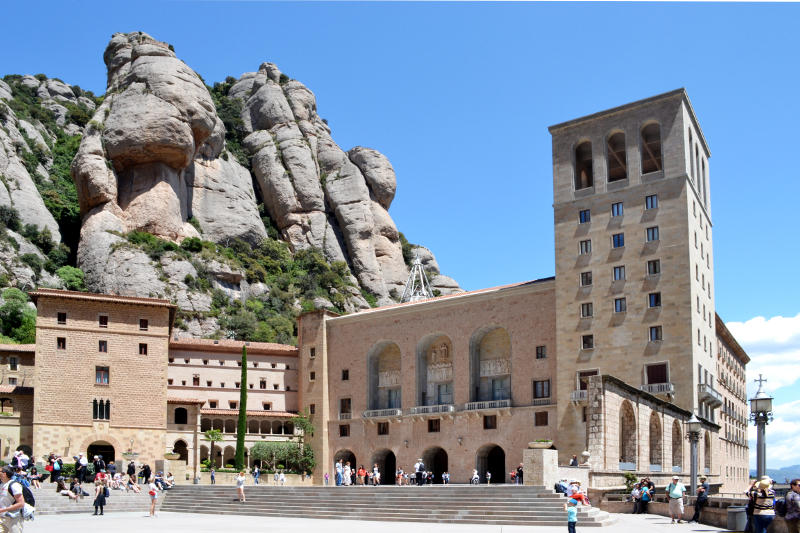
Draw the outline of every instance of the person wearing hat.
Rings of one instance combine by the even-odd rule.
[[[567,519],[568,533],[575,533],[576,529],[577,517],[577,507],[578,501],[571,498],[564,505],[564,509],[567,513]]]
[[[772,482],[769,476],[762,476],[758,482],[752,487],[748,494],[753,501],[753,521],[754,533],[766,533],[775,516],[774,505],[775,494],[772,488]]]
[[[697,488],[697,497],[695,503],[694,513],[690,523],[698,523],[699,521],[701,512],[704,507],[708,505],[708,498],[710,489],[706,475],[699,476],[700,484]]]
[[[669,500],[669,513],[673,524],[674,523],[683,523],[683,514],[684,512],[683,497],[686,491],[686,487],[680,482],[678,476],[674,475],[672,478],[672,482],[667,486],[666,490]]]
[[[789,533],[800,533],[800,478],[790,480],[790,489],[787,493],[785,498],[786,506],[786,514],[785,518],[787,527]]]

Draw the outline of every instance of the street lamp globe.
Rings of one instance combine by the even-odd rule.
[[[750,399],[751,413],[755,415],[762,413],[767,413],[772,411],[773,398],[769,396],[765,393],[763,391],[759,390],[755,397]]]
[[[693,413],[690,419],[685,423],[686,427],[687,433],[692,434],[692,433],[699,434],[702,428],[702,422],[698,419],[694,413]]]

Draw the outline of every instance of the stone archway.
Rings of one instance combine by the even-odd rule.
[[[635,470],[637,462],[637,434],[636,417],[633,408],[627,400],[622,403],[619,413],[619,458],[620,470]]]
[[[115,451],[115,453],[121,453],[121,451],[126,450],[131,447],[130,443],[126,446],[123,447],[117,439],[107,434],[100,434],[96,433],[85,438],[74,452],[75,454],[82,451],[86,450],[87,457],[92,456],[88,451],[89,446],[96,442],[101,442],[112,447]],[[133,440],[133,451],[141,452],[143,450],[137,449],[137,441]],[[104,457],[104,459],[108,465],[109,460]]]
[[[380,485],[388,485],[395,484],[395,475],[397,470],[396,465],[396,457],[393,451],[387,449],[374,452],[372,459],[372,464],[367,465],[367,470],[371,472],[373,465],[377,463],[380,474]]]
[[[188,445],[184,440],[180,439],[174,443],[172,452],[180,455],[179,460],[181,461],[188,462]]]
[[[437,446],[428,449],[423,453],[422,458],[426,468],[434,473],[434,484],[442,484],[442,474],[447,471],[449,467],[448,462],[448,453],[442,448]]]
[[[481,481],[485,482],[487,472],[491,473],[491,484],[501,483],[505,483],[506,472],[505,463],[505,452],[500,446],[493,444],[489,444],[480,448],[476,456],[476,467],[481,477]]]
[[[91,462],[94,456],[100,456],[106,464],[112,461],[116,461],[115,456],[116,450],[112,445],[104,441],[100,440],[94,442],[87,447],[87,459]]]

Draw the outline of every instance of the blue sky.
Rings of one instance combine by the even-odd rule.
[[[398,191],[389,213],[410,241],[432,248],[443,271],[468,290],[553,275],[552,176],[549,125],[680,87],[686,87],[712,152],[710,167],[717,311],[733,327],[754,359],[750,378],[761,371],[775,376],[773,391],[786,412],[773,434],[800,432],[800,417],[792,413],[800,383],[785,376],[800,376],[800,284],[795,282],[798,252],[793,228],[800,168],[797,162],[798,74],[796,30],[800,4],[474,3],[307,3],[187,1],[159,2],[13,2],[4,4],[4,23],[0,38],[0,73],[44,73],[102,94],[106,83],[102,53],[113,32],[141,30],[174,45],[177,55],[211,83],[255,69],[269,60],[316,92],[319,113],[330,122],[335,140],[345,149],[360,144],[385,153],[397,171]],[[770,455],[770,465],[800,463],[800,451]],[[764,336],[776,329],[781,342]]]

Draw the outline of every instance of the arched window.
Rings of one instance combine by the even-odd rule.
[[[586,141],[579,144],[575,150],[575,189],[578,190],[594,186],[593,185],[592,154],[591,142]]]
[[[620,470],[633,470],[636,468],[637,436],[636,419],[633,409],[628,401],[624,401],[620,410],[620,418],[619,429],[620,433],[619,444],[620,466]]]
[[[175,416],[175,424],[187,424],[188,420],[188,414],[187,409],[182,407],[175,408],[174,418]]]
[[[672,432],[672,461],[673,471],[681,471],[682,467],[682,449],[683,441],[681,427],[679,422],[676,419],[673,423]]]
[[[704,435],[704,470],[706,474],[710,473],[712,465],[712,453],[711,438],[710,434],[707,430]]]
[[[607,161],[608,181],[612,182],[627,179],[627,163],[625,145],[625,135],[621,132],[617,132],[607,138]]]
[[[649,432],[649,439],[650,455],[649,459],[651,470],[660,471],[662,463],[662,440],[661,423],[657,413],[653,412],[650,417]]]
[[[651,123],[642,128],[641,133],[641,158],[642,174],[658,171],[662,169],[662,154],[660,132],[660,126],[656,123]]]

